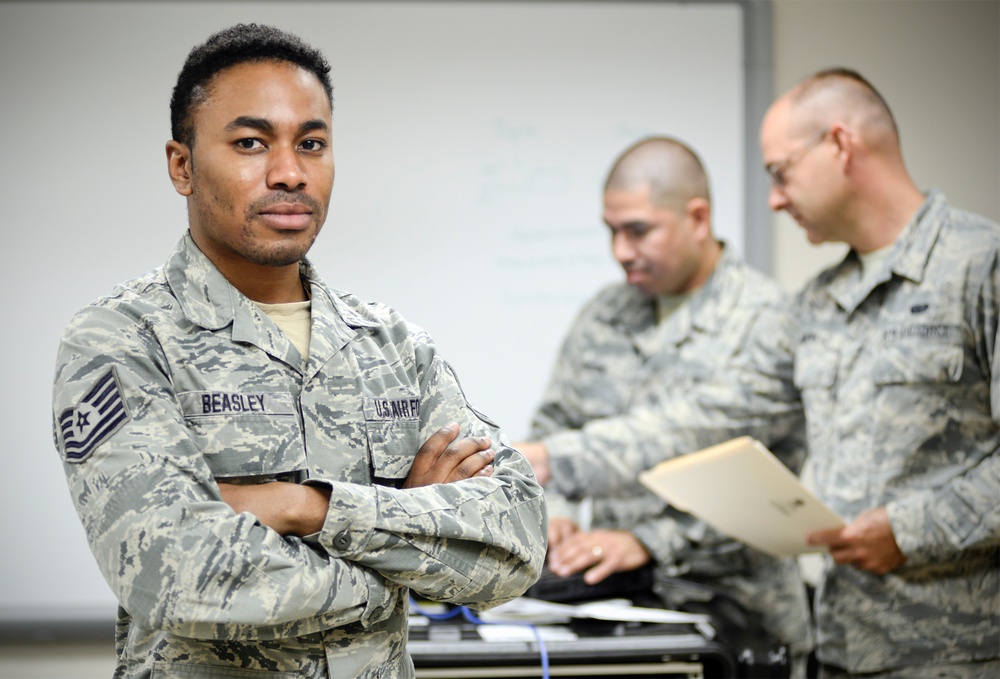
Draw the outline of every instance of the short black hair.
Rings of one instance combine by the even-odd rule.
[[[191,50],[178,77],[171,99],[171,132],[173,140],[189,145],[193,142],[194,130],[192,120],[194,109],[207,98],[209,82],[216,74],[237,64],[270,61],[284,61],[300,66],[316,75],[324,89],[332,107],[332,87],[329,75],[330,65],[320,51],[308,45],[296,36],[271,26],[252,24],[239,24],[213,34],[202,44]]]

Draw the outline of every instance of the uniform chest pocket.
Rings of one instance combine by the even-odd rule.
[[[221,479],[267,480],[274,478],[299,482],[307,477],[307,461],[300,422],[293,396],[287,393],[187,392],[179,395],[187,427],[195,439],[215,477]]]
[[[963,371],[964,359],[964,349],[960,344],[906,340],[884,344],[873,366],[873,381],[878,385],[933,383],[940,384],[957,383],[960,379]]]
[[[412,396],[382,398],[364,398],[365,427],[368,439],[373,482],[378,484],[398,487],[407,476],[412,465],[414,455],[423,442],[420,438],[420,399]]]
[[[833,386],[836,380],[839,357],[838,352],[832,348],[815,345],[807,344],[800,347],[795,358],[793,380],[796,387],[802,391],[817,389],[827,390]]]

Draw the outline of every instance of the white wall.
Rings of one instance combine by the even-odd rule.
[[[114,613],[114,600],[91,557],[72,506],[51,440],[50,383],[57,339],[72,313],[113,286],[159,265],[185,230],[184,202],[171,188],[164,167],[169,93],[187,50],[218,29],[239,21],[261,21],[293,31],[323,50],[332,65],[336,178],[329,219],[309,257],[329,284],[390,305],[428,330],[459,375],[470,401],[501,424],[511,440],[523,439],[565,330],[585,299],[619,276],[600,217],[600,187],[607,167],[616,153],[642,135],[667,131],[689,141],[712,167],[719,231],[737,252],[743,247],[743,164],[731,160],[745,140],[741,10],[734,3],[310,2],[0,3],[1,179],[8,240],[0,255],[0,284],[11,293],[0,302],[4,318],[32,318],[0,335],[0,368],[11,387],[0,391],[0,412],[16,425],[5,428],[6,470],[0,477],[0,515],[27,512],[33,520],[0,523],[0,544],[17,545],[26,558],[0,560],[0,626],[9,621],[105,619]],[[685,58],[700,48],[707,52],[694,69]],[[59,558],[44,556],[56,544]]]
[[[0,254],[3,316],[12,321],[0,341],[0,411],[5,419],[5,466],[0,485],[0,545],[0,624],[0,637],[22,621],[112,619],[115,601],[91,558],[65,487],[50,431],[50,379],[58,334],[74,311],[115,284],[160,264],[184,228],[183,200],[172,192],[163,165],[170,90],[188,48],[222,27],[242,20],[278,24],[324,50],[333,65],[337,178],[330,218],[310,257],[331,284],[392,305],[429,330],[460,375],[472,402],[500,421],[511,438],[523,437],[564,331],[582,302],[600,286],[619,278],[600,219],[600,185],[613,155],[642,135],[670,132],[692,143],[712,169],[719,232],[740,252],[743,242],[743,162],[732,162],[744,148],[745,128],[741,10],[731,3],[315,2],[0,3],[0,179],[8,239]],[[91,659],[72,649],[0,648],[0,676],[86,676],[85,664],[107,662],[111,630]],[[702,50],[696,66],[687,57]]]
[[[882,92],[898,121],[904,158],[915,181],[921,189],[940,188],[953,204],[1000,221],[1000,3],[996,0],[773,0],[774,36],[774,88],[778,95],[812,72],[835,65],[857,69]],[[782,213],[774,219],[774,275],[787,290],[794,291],[820,269],[840,259],[847,248],[838,244],[810,245],[794,220]]]

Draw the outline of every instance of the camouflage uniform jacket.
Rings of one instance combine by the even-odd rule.
[[[872,278],[861,279],[859,261],[853,252],[805,286],[800,299],[802,326],[794,371],[807,415],[810,462],[821,497],[848,521],[867,508],[886,507],[897,543],[907,559],[901,568],[885,576],[828,563],[817,597],[818,652],[822,661],[857,672],[995,658],[1000,650],[1000,454],[1000,384],[997,355],[1000,308],[1000,226],[985,219],[950,207],[942,195],[933,192]]]
[[[717,586],[763,616],[767,628],[798,651],[809,650],[812,641],[804,590],[794,560],[778,560],[725,538],[689,515],[674,511],[637,485],[636,474],[660,461],[743,435],[752,435],[768,445],[791,469],[798,471],[804,450],[802,410],[792,380],[794,327],[785,296],[776,284],[725,250],[709,280],[666,320],[657,325],[655,303],[624,283],[605,288],[582,310],[566,337],[542,402],[532,422],[532,439],[544,441],[550,456],[552,480],[547,488],[553,515],[568,501],[593,497],[593,527],[631,530],[652,554],[661,572]]]
[[[307,263],[301,269],[313,297],[311,349],[307,364],[277,326],[223,277],[187,235],[163,268],[127,284],[82,310],[66,328],[59,351],[54,390],[54,429],[71,493],[99,567],[120,602],[117,677],[410,677],[414,668],[406,651],[408,588],[428,598],[486,608],[517,596],[536,579],[544,557],[545,513],[542,495],[526,461],[507,445],[496,427],[468,406],[451,368],[440,358],[428,336],[388,309],[327,289]],[[326,484],[333,492],[323,530],[308,540],[284,537],[222,503],[216,479],[255,481],[278,478]],[[497,452],[493,477],[401,490],[415,451],[432,433],[451,421],[460,422],[463,434],[491,436]]]

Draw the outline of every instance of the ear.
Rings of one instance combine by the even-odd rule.
[[[193,190],[193,186],[191,178],[191,151],[190,147],[175,140],[169,140],[166,145],[166,152],[168,163],[168,172],[176,191],[183,196],[190,196]]]
[[[836,151],[836,157],[842,168],[845,170],[849,167],[855,155],[856,151],[857,138],[851,129],[842,123],[837,122],[830,125],[829,134]]]
[[[711,204],[704,198],[697,197],[689,200],[685,207],[686,216],[691,220],[693,233],[700,241],[711,237]]]

